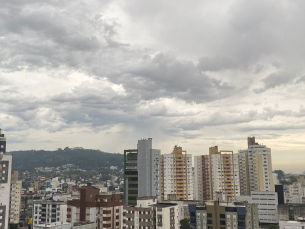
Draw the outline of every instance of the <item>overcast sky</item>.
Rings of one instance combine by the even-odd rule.
[[[170,153],[176,143],[194,155],[207,154],[209,146],[218,145],[221,150],[237,150],[247,148],[247,136],[256,136],[257,142],[267,145],[272,151],[273,169],[282,169],[288,172],[304,172],[305,146],[305,64],[305,0],[228,0],[153,0],[73,0],[0,0],[0,126],[7,138],[8,150],[49,149],[78,146],[123,154],[123,149],[136,148],[137,139],[153,137],[153,148],[161,149],[161,153]]]

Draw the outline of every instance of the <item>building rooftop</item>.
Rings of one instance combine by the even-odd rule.
[[[173,203],[158,203],[156,204],[151,205],[149,206],[153,206],[161,208],[172,207],[177,206],[177,204]]]

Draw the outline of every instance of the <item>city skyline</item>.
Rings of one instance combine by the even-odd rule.
[[[301,1],[227,1],[213,0],[188,2],[164,1],[79,0],[71,2],[53,1],[17,1],[12,2],[6,1],[2,3],[0,14],[0,42],[2,55],[0,59],[0,126],[8,139],[7,151],[35,149],[51,149],[80,146],[112,153],[122,153],[139,139],[153,137],[155,149],[161,149],[162,153],[171,153],[175,144],[184,148],[194,156],[207,154],[209,147],[217,145],[221,150],[231,150],[235,153],[247,147],[246,138],[254,135],[258,142],[272,149],[272,164],[274,170],[281,169],[287,172],[302,173],[305,169],[301,161],[305,147],[305,113],[304,66],[305,56],[302,48],[305,44],[303,37],[305,30],[303,26],[305,3]]]

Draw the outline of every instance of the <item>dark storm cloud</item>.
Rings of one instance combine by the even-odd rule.
[[[160,53],[152,57],[148,57],[144,58],[125,69],[125,71],[113,76],[109,77],[109,80],[117,84],[122,84],[127,91],[137,95],[141,95],[141,99],[146,100],[150,100],[158,98],[176,98],[184,100],[188,102],[194,102],[201,103],[220,99],[232,95],[236,89],[226,82],[212,78],[200,72],[193,62],[185,61],[181,61],[165,54]]]
[[[262,88],[254,89],[254,92],[257,93],[261,93],[269,89],[271,89],[279,86],[286,85],[290,83],[294,80],[295,76],[296,75],[286,72],[278,71],[280,72],[275,72],[270,74],[261,81],[265,84],[264,85]]]

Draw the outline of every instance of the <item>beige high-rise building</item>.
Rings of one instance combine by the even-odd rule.
[[[11,179],[11,183],[10,202],[10,217],[9,215],[10,220],[10,224],[18,224],[19,222],[21,199],[22,182],[23,181],[18,179],[18,171],[12,171]]]
[[[250,195],[252,191],[274,191],[274,186],[273,181],[272,170],[271,149],[266,147],[265,145],[260,145],[255,142],[255,137],[251,137],[253,138],[248,138],[248,149],[244,150],[240,150],[238,154],[239,159],[240,177],[240,185],[241,195]]]
[[[161,155],[161,196],[162,200],[167,200],[168,194],[176,194],[177,199],[186,200],[192,200],[194,197],[193,179],[192,172],[192,154],[187,154],[185,150],[182,150],[182,147],[175,146],[173,151],[171,154],[167,154]]]
[[[235,200],[240,194],[239,177],[239,173],[238,154],[233,154],[233,151],[223,150],[219,151],[218,146],[214,146],[209,148],[209,155],[199,156],[195,157],[195,198],[201,200],[215,200],[219,198],[230,201]]]

